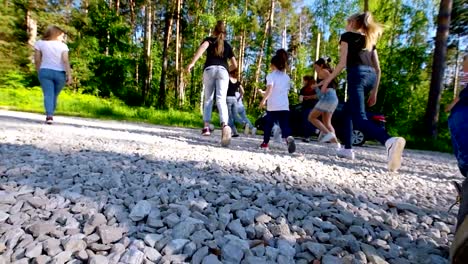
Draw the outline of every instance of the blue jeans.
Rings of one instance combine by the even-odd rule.
[[[345,104],[344,109],[345,116],[344,131],[344,144],[346,149],[352,149],[352,138],[353,124],[359,127],[365,134],[370,135],[382,144],[384,145],[385,143],[390,137],[383,127],[381,127],[368,120],[366,115],[365,106],[366,101],[365,97],[374,87],[377,78],[375,71],[372,67],[362,65],[347,69],[348,93],[348,100]]]
[[[235,120],[238,124],[239,123],[243,125],[247,125],[251,130],[254,127],[248,118],[246,114],[245,106],[241,105],[240,108],[238,104],[237,110],[239,115],[235,116]]]
[[[56,109],[57,103],[57,98],[64,86],[66,81],[66,75],[64,71],[58,71],[44,68],[39,70],[39,75],[38,75],[41,86],[43,91],[44,97],[44,105],[47,116],[53,116]]]
[[[462,175],[466,177],[462,184],[461,203],[459,209],[457,220],[457,229],[463,221],[468,214],[468,105],[457,104],[453,108],[449,117],[448,123],[450,131],[453,148],[455,156],[458,162],[458,166]]]
[[[462,105],[457,104],[452,110],[448,121],[454,153],[458,163],[461,173],[466,177],[468,177],[468,106]]]
[[[209,66],[204,70],[203,75],[203,82],[205,91],[204,109],[203,118],[205,122],[210,122],[212,113],[213,103],[213,99],[216,91],[216,101],[219,113],[221,123],[228,124],[228,111],[227,104],[226,100],[229,83],[229,75],[227,70],[222,66]]]
[[[235,119],[238,114],[237,107],[237,98],[234,96],[227,96],[227,100],[226,98],[227,104],[229,120],[228,123],[231,128],[232,132],[232,134],[237,134],[237,129],[235,125]]]
[[[264,136],[263,140],[265,144],[269,142],[273,126],[275,122],[278,122],[281,129],[282,134],[282,138],[286,138],[291,135],[291,130],[289,124],[289,111],[285,110],[286,111],[267,111],[267,114],[265,118],[264,131]]]

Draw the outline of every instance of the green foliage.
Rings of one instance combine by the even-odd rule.
[[[130,107],[126,105],[121,101],[115,98],[105,99],[90,95],[76,93],[66,90],[60,94],[58,103],[57,114],[62,115],[66,115],[107,119],[111,119],[135,121],[142,121],[160,125],[165,125],[187,127],[197,128],[201,126],[202,122],[202,116],[197,112],[186,112],[175,110],[169,110],[165,111],[152,108],[138,107]],[[0,88],[0,106],[8,106],[8,109],[43,113],[43,101],[42,92],[39,87],[27,88]],[[218,116],[214,113],[213,124],[218,124],[219,120]]]

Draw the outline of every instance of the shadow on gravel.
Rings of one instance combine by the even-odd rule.
[[[349,188],[344,188],[330,183],[326,186],[305,186],[301,188],[284,183],[282,173],[275,170],[265,174],[262,179],[253,176],[259,171],[223,167],[215,163],[186,160],[158,160],[151,156],[127,155],[111,152],[103,152],[86,149],[76,152],[52,152],[30,145],[0,144],[0,193],[16,193],[15,200],[24,202],[17,212],[0,225],[0,243],[8,231],[20,226],[30,234],[29,226],[37,221],[51,221],[57,231],[48,235],[59,238],[72,234],[66,222],[52,218],[61,207],[72,214],[79,224],[77,232],[84,233],[92,214],[102,213],[106,216],[108,225],[118,224],[125,229],[125,237],[143,239],[149,234],[162,234],[153,246],[169,258],[170,253],[191,262],[191,256],[183,256],[186,249],[176,249],[173,238],[194,240],[198,251],[203,246],[209,247],[209,252],[223,259],[234,257],[228,249],[237,240],[225,235],[230,234],[249,241],[248,248],[240,252],[241,258],[246,252],[261,256],[269,255],[273,262],[295,263],[310,263],[315,259],[333,261],[337,258],[364,259],[378,264],[382,258],[391,263],[447,263],[448,245],[441,242],[445,238],[424,236],[416,228],[431,229],[433,223],[446,221],[447,213],[406,205],[389,205],[388,201],[374,200]],[[132,221],[129,215],[138,203],[143,200],[149,201],[153,210],[144,212],[140,220]],[[188,217],[204,223],[188,230],[176,227],[185,224]],[[0,201],[1,211],[8,212],[13,209],[14,205]],[[201,240],[193,234],[203,229],[211,233]],[[100,252],[107,254],[111,249],[102,245]],[[30,202],[33,196],[39,198],[43,203]],[[101,239],[95,243],[105,244]]]

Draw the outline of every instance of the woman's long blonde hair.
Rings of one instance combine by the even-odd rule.
[[[60,28],[56,26],[52,25],[53,26],[49,26],[46,30],[43,37],[43,40],[56,40],[58,36],[66,32]]]
[[[219,57],[223,57],[224,53],[224,42],[226,33],[225,26],[224,22],[220,20],[221,21],[217,21],[217,23],[214,29],[213,34],[216,38],[217,39],[216,43],[217,43],[215,50],[215,55]]]
[[[355,14],[348,18],[348,21],[354,21],[354,29],[362,31],[365,35],[365,41],[366,39],[365,48],[370,51],[376,43],[383,31],[382,25],[376,22],[373,18],[370,12],[366,12],[360,13]]]

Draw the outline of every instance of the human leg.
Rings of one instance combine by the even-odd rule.
[[[323,133],[326,134],[330,133],[330,132],[320,120],[319,118],[323,113],[315,108],[310,112],[308,119],[309,121]]]
[[[204,96],[204,108],[203,115],[204,127],[208,127],[211,120],[212,115],[213,103],[215,88],[214,69],[213,67],[209,67],[204,70],[203,74]]]
[[[44,106],[47,118],[48,117],[52,117],[54,112],[54,82],[52,74],[52,70],[46,69],[40,69],[39,74],[39,79],[43,93],[44,99]]]
[[[53,107],[54,111],[55,112],[57,105],[57,100],[60,93],[64,87],[65,86],[66,78],[65,72],[59,71],[55,71],[54,74],[54,103]]]
[[[237,101],[235,97],[229,96],[227,98],[227,104],[229,120],[228,123],[231,128],[233,135],[238,135],[235,123],[235,118],[238,114],[237,113]]]
[[[290,153],[294,153],[296,149],[296,147],[294,139],[291,135],[292,134],[289,122],[290,115],[290,111],[278,111],[277,114],[277,119],[282,132],[282,138],[286,140],[286,143],[288,147],[288,152]]]
[[[270,140],[272,130],[275,120],[276,120],[275,113],[274,111],[267,111],[267,113],[265,117],[263,128],[264,132],[263,139],[263,143],[268,144]]]

